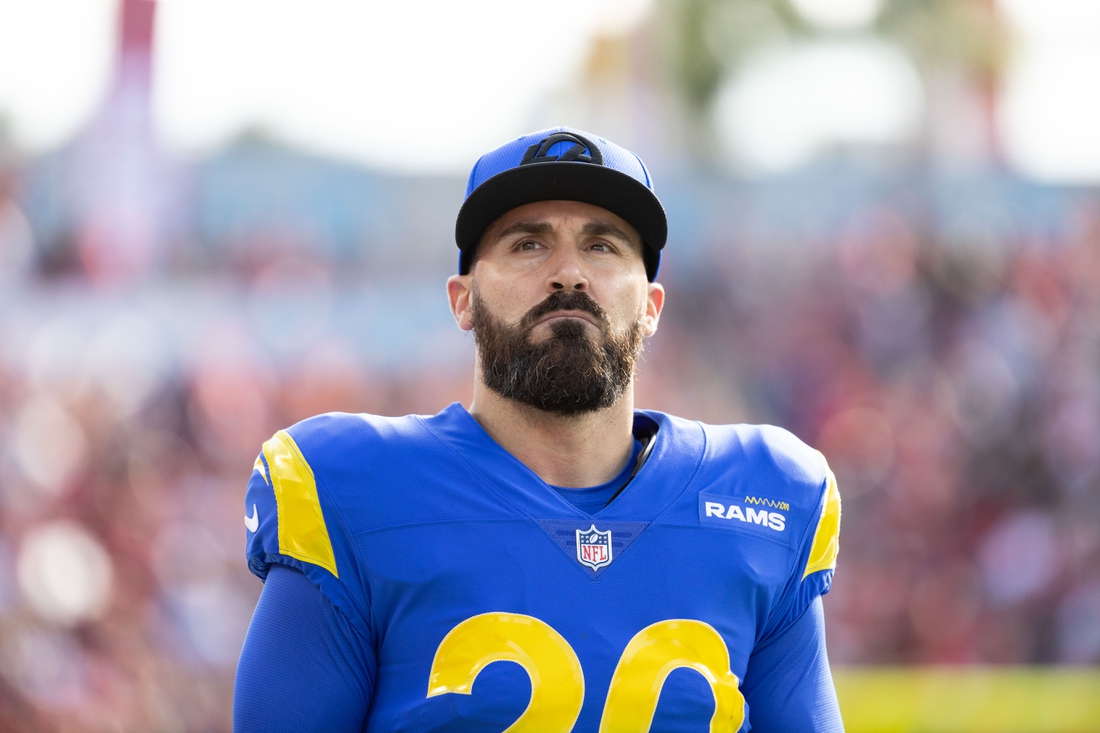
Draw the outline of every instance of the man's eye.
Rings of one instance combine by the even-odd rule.
[[[612,247],[609,243],[601,241],[597,241],[590,244],[590,249],[597,251],[608,252],[612,251]]]
[[[519,250],[528,251],[537,249],[539,247],[539,243],[535,240],[523,240],[516,245],[516,249]]]

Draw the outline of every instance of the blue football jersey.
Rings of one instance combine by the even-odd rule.
[[[460,404],[453,404],[434,417],[330,414],[312,418],[278,433],[264,445],[246,493],[247,563],[263,579],[274,562],[300,569],[347,618],[375,665],[366,731],[611,731],[748,730],[751,716],[739,689],[753,648],[792,624],[831,583],[838,547],[840,497],[824,458],[784,430],[767,426],[709,426],[656,412],[636,411],[635,433],[656,435],[650,457],[618,497],[596,514],[584,514],[494,441]]]

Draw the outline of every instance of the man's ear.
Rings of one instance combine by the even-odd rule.
[[[647,336],[651,336],[656,333],[658,326],[660,315],[663,309],[665,294],[663,286],[658,283],[650,283],[648,286],[648,291],[645,318],[645,330]]]
[[[470,331],[473,327],[471,304],[473,289],[473,282],[471,273],[466,275],[451,275],[447,281],[447,289],[450,306],[453,315],[459,328],[464,331]]]

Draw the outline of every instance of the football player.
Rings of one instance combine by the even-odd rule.
[[[602,138],[566,127],[524,135],[483,156],[474,166],[456,226],[460,270],[446,284],[457,327],[475,334],[475,388],[471,407],[453,404],[434,416],[321,415],[274,434],[258,456],[246,496],[247,556],[250,569],[265,582],[242,652],[235,685],[234,724],[236,731],[526,731],[539,733],[673,731],[841,731],[842,727],[826,653],[821,596],[829,589],[837,555],[840,507],[836,483],[823,457],[780,428],[748,425],[712,426],[634,407],[634,371],[645,337],[655,333],[666,295],[656,279],[668,226],[648,172],[638,156]]]

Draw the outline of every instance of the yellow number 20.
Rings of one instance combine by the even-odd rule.
[[[471,694],[474,680],[483,668],[494,661],[512,661],[521,665],[531,678],[532,695],[526,710],[504,733],[534,732],[547,733],[569,733],[576,721],[584,699],[584,678],[577,656],[566,640],[545,622],[527,615],[496,612],[474,616],[453,628],[438,646],[430,673],[428,697],[448,693]],[[710,733],[735,733],[744,721],[744,699],[739,690],[737,677],[730,672],[728,648],[716,630],[702,621],[673,619],[652,624],[635,635],[625,648],[613,675],[601,720],[600,733],[646,733],[650,728],[663,685],[671,672],[679,668],[695,669],[708,681],[715,699],[715,710],[709,725]]]
[[[448,693],[471,694],[475,678],[489,664],[496,661],[512,661],[522,666],[529,676],[532,690],[531,699],[523,714],[504,733],[569,733],[580,712],[584,695],[584,680],[579,661],[573,649],[559,633],[543,621],[526,615],[496,612],[473,616],[454,627],[444,638],[437,649],[430,673],[427,697]]]
[[[744,713],[744,699],[738,688],[738,678],[731,673],[727,647],[718,632],[708,624],[695,620],[666,620],[648,626],[633,637],[622,654],[612,678],[600,725],[600,733],[643,733],[649,730],[664,683],[669,674],[677,668],[690,668],[699,672],[708,682],[715,699],[715,710],[708,727],[711,733],[734,733],[742,726]]]

